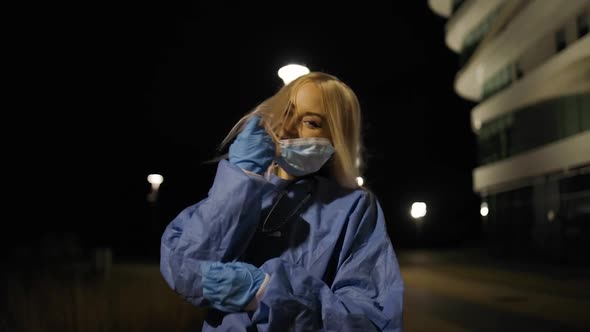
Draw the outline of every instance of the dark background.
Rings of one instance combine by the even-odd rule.
[[[241,116],[282,87],[276,70],[291,62],[336,75],[357,92],[363,109],[367,163],[365,182],[379,197],[395,247],[446,247],[476,245],[481,241],[478,197],[472,192],[471,171],[476,165],[476,145],[468,114],[473,105],[457,96],[452,87],[458,68],[458,56],[444,45],[444,19],[431,12],[426,1],[378,2],[301,2],[288,5],[218,2],[103,3],[43,8],[14,28],[26,34],[12,50],[14,68],[23,70],[14,83],[28,86],[17,119],[23,126],[8,142],[10,152],[14,152],[11,197],[16,198],[17,217],[7,223],[8,245],[39,247],[45,238],[74,238],[83,248],[112,247],[116,256],[157,258],[161,231],[181,210],[205,197],[215,175],[215,165],[203,163],[216,155],[217,145]],[[410,204],[417,200],[428,203],[428,213],[420,237],[416,233],[416,224],[409,217]],[[157,207],[153,211],[145,198],[151,188],[145,178],[152,172],[164,175]]]

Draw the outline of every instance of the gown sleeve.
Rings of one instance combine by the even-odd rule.
[[[166,228],[161,238],[160,259],[160,271],[169,286],[188,301],[198,306],[207,304],[203,298],[201,265],[205,263],[232,261],[241,255],[256,229],[261,211],[261,203],[264,195],[277,191],[273,185],[261,176],[247,174],[241,169],[225,160],[221,160],[212,186],[206,198],[199,202],[186,208],[177,215]]]

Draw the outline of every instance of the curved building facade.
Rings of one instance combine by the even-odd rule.
[[[482,220],[490,249],[495,253],[513,256],[524,254],[540,254],[544,257],[562,260],[590,260],[590,37],[589,31],[590,11],[590,0],[428,0],[429,6],[437,14],[446,18],[445,41],[450,50],[458,53],[459,65],[454,84],[455,92],[464,99],[474,102],[476,106],[471,111],[471,124],[478,141],[478,165],[473,171],[473,188],[482,199]]]

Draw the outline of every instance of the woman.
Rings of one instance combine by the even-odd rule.
[[[207,198],[185,209],[167,227],[162,237],[161,254],[161,272],[171,288],[195,305],[210,307],[203,331],[351,331],[402,331],[403,282],[396,256],[387,232],[380,204],[371,193],[355,184],[360,175],[359,162],[362,151],[360,107],[356,95],[346,84],[328,74],[312,72],[291,82],[239,121],[221,145],[229,144],[229,158],[219,161],[216,176]]]

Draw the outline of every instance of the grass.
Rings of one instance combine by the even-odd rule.
[[[5,288],[0,301],[3,307],[0,318],[0,330],[25,332],[64,331],[104,332],[123,331],[199,331],[205,311],[188,303],[170,289],[162,277],[157,264],[114,264],[107,278],[102,274],[93,272],[89,266],[79,265],[64,266],[35,270],[14,269],[4,274],[2,282]]]

